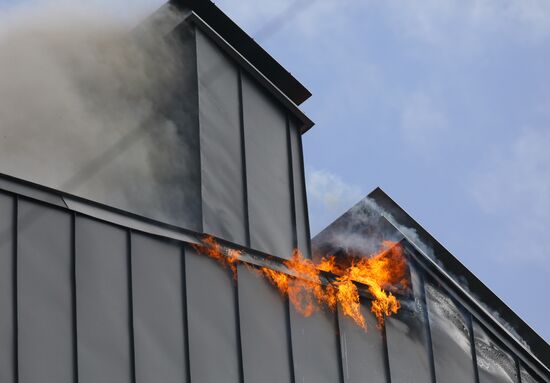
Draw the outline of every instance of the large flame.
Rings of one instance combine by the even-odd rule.
[[[322,259],[318,269],[338,275],[334,283],[338,293],[343,313],[353,318],[358,325],[365,327],[364,318],[360,311],[358,290],[354,281],[365,285],[374,298],[371,303],[371,312],[376,316],[379,326],[383,325],[385,316],[389,316],[397,313],[400,307],[400,302],[392,292],[399,291],[407,287],[408,283],[406,260],[404,256],[402,246],[396,242],[384,241],[380,252],[369,257],[361,257],[350,255],[337,258],[333,256]]]
[[[400,307],[400,302],[393,293],[400,291],[408,287],[407,266],[401,245],[395,242],[384,241],[379,252],[368,257],[353,253],[342,256],[325,258],[317,265],[310,260],[303,257],[299,250],[294,250],[291,259],[282,262],[288,272],[282,272],[267,267],[255,268],[282,293],[287,296],[298,312],[307,317],[324,307],[333,311],[338,305],[343,314],[351,318],[361,327],[366,329],[366,322],[361,310],[359,289],[357,283],[365,285],[372,296],[371,311],[376,317],[379,327],[383,326],[385,317],[396,314]],[[235,278],[237,271],[236,267],[241,254],[238,250],[224,249],[211,235],[203,238],[203,245],[193,245],[200,253],[210,256],[231,269]],[[321,278],[321,272],[331,273],[333,277]]]

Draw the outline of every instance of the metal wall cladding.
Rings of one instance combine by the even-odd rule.
[[[384,336],[384,332],[377,328],[377,322],[369,307],[369,301],[361,300],[361,311],[366,321],[367,327],[366,331],[360,327],[351,319],[342,315],[339,313],[340,339],[342,356],[342,370],[345,383],[362,383],[366,381],[370,383],[387,383],[389,378],[386,363],[387,356]]]
[[[369,300],[361,300],[361,309],[367,321],[368,331],[363,330],[340,312],[319,312],[304,318],[281,294],[250,266],[239,265],[236,275],[216,261],[198,253],[188,243],[172,241],[87,217],[69,210],[0,193],[0,287],[0,344],[1,382],[92,382],[123,383],[184,382],[285,383],[433,382],[431,372],[433,367],[436,382],[474,382],[467,318],[443,286],[423,285],[423,277],[411,259],[412,295],[403,301],[400,314],[388,318],[384,330],[377,329],[375,317],[369,311]],[[532,369],[498,341],[492,328],[485,328],[474,320],[473,328],[480,383],[519,382],[516,368],[520,365],[521,383],[546,382],[533,374]]]
[[[412,264],[410,264],[411,281],[413,293],[410,298],[401,299],[401,308],[395,316],[389,317],[386,321],[386,331],[389,363],[392,383],[411,382],[431,382],[431,370],[426,318],[426,308],[423,301],[423,282],[419,274]]]
[[[104,382],[128,383],[132,382],[131,327],[129,277],[129,252],[127,232],[118,227],[82,217],[77,217],[75,235],[76,259],[76,295],[78,347],[78,370],[80,383]]]
[[[292,382],[290,344],[288,326],[288,310],[285,298],[257,272],[244,266],[238,266],[238,289],[240,328],[242,343],[243,377],[245,382],[260,382],[267,383]]]
[[[286,116],[279,106],[273,103],[272,99],[257,85],[247,76],[243,76],[242,82],[243,102],[243,112],[247,171],[248,201],[251,247],[258,250],[283,258],[290,258],[294,245],[291,186]]]
[[[15,382],[15,343],[14,288],[14,232],[14,198],[10,196],[0,193],[0,314],[0,382],[12,383]]]
[[[241,381],[240,372],[241,364],[239,356],[240,345],[238,336],[237,307],[237,299],[232,276],[229,270],[223,268],[215,261],[197,253],[191,248],[186,248],[185,265],[186,277],[189,345],[190,372],[191,382],[216,383],[220,382],[237,383]]]
[[[479,377],[479,383],[518,383],[516,364],[514,359],[504,347],[497,342],[477,321],[473,321],[473,327],[474,339]]]
[[[475,382],[475,368],[472,356],[472,346],[470,340],[470,320],[461,306],[452,299],[440,288],[436,284],[426,283],[425,288],[432,343],[436,382],[461,383]]]
[[[294,373],[296,382],[309,383],[336,383],[341,382],[341,377],[340,358],[337,333],[338,326],[336,318],[336,313],[332,312],[321,311],[314,313],[309,317],[305,317],[297,311],[293,305],[290,305],[290,322]]]
[[[187,326],[184,309],[183,250],[179,244],[164,241],[140,234],[133,233],[131,239],[132,290],[133,304],[135,359],[136,382],[154,382],[179,383],[186,382],[187,374],[186,334],[184,330]]]
[[[199,90],[200,136],[202,180],[203,231],[246,246],[247,229],[245,197],[245,179],[240,110],[239,69],[221,51],[214,43],[197,29],[197,55]]]
[[[18,206],[17,272],[18,344],[19,382],[73,382],[74,376],[73,351],[74,343],[72,299],[72,226],[71,215],[65,211],[21,200]]]

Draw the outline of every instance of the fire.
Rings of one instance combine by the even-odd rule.
[[[360,326],[364,327],[364,319],[359,308],[359,296],[355,282],[366,285],[373,298],[371,305],[371,312],[376,316],[379,326],[383,325],[385,316],[389,316],[397,313],[400,307],[400,302],[390,290],[399,291],[408,287],[407,266],[402,247],[397,243],[385,240],[382,245],[382,250],[373,256],[367,257],[347,256],[338,260],[333,256],[322,260],[319,266],[321,270],[332,273],[338,276],[334,283],[341,298],[339,298],[344,313],[352,318]]]
[[[310,316],[318,309],[319,305],[325,305],[330,309],[334,309],[337,302],[334,291],[330,285],[323,286],[320,276],[320,271],[317,267],[311,260],[304,258],[299,250],[294,250],[291,260],[283,261],[283,265],[297,277],[293,277],[287,274],[264,267],[260,268],[261,273],[285,295],[288,295],[290,301],[294,306],[298,312],[307,317]]]
[[[216,260],[223,266],[228,266],[232,272],[235,280],[237,276],[237,264],[240,258],[241,252],[237,250],[224,248],[219,244],[213,236],[207,235],[202,240],[202,245],[192,244],[193,248],[200,253],[208,256]]]
[[[366,330],[366,322],[361,310],[359,289],[357,284],[365,285],[372,296],[371,311],[377,318],[378,328],[384,325],[384,318],[397,313],[400,307],[400,302],[394,294],[408,287],[407,267],[401,244],[385,240],[380,251],[369,257],[354,253],[343,256],[323,258],[318,265],[303,257],[299,250],[294,250],[291,259],[281,262],[288,272],[282,272],[266,267],[254,268],[279,290],[283,295],[287,296],[298,312],[307,317],[324,307],[333,311],[338,305],[343,314],[353,319],[358,325]],[[206,236],[203,241],[203,245],[193,245],[200,253],[210,256],[231,269],[235,278],[241,253],[235,250],[223,249],[212,236]],[[322,278],[321,272],[331,273],[333,277]]]

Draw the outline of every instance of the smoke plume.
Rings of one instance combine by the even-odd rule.
[[[131,22],[82,6],[39,5],[32,8],[0,11],[0,173],[11,175],[122,208],[159,204],[156,210],[179,211],[186,205],[185,196],[176,185],[187,171],[185,152],[181,147],[185,139],[166,110],[185,63],[174,40],[157,27],[166,23],[145,23],[135,29]],[[166,6],[162,12],[168,24],[174,25],[178,15]],[[180,109],[185,109],[185,97],[181,97]]]

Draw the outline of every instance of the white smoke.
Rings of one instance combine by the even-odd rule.
[[[185,156],[175,147],[182,142],[175,124],[163,111],[181,74],[185,58],[178,51],[178,44],[156,27],[177,24],[177,15],[171,8],[164,7],[165,23],[146,23],[135,29],[140,20],[129,20],[80,5],[40,4],[0,11],[0,172],[87,197],[119,207],[146,205],[172,194],[172,203],[181,208],[186,203],[177,191],[157,187],[159,177],[168,178],[163,172],[170,166],[160,166],[159,161],[181,170],[185,168]]]

